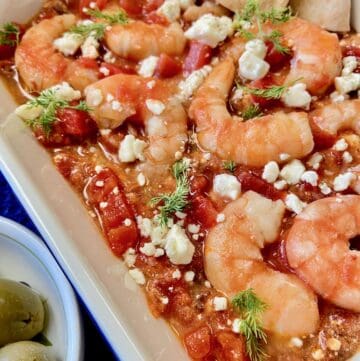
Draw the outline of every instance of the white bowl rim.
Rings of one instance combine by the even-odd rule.
[[[75,294],[68,280],[43,241],[34,233],[20,224],[7,218],[0,216],[0,233],[5,236],[16,242],[27,250],[31,252],[48,271],[50,277],[54,280],[55,284],[58,289],[66,318],[66,328],[67,342],[66,359],[63,361],[82,361],[84,358],[84,340],[81,316]]]

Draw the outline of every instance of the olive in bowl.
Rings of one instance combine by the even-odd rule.
[[[20,341],[6,346],[0,349],[0,361],[54,361],[53,357],[49,355],[47,347],[35,342],[29,341]]]

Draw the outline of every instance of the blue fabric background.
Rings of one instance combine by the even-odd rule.
[[[81,301],[79,300],[83,317],[85,336],[85,361],[115,361],[116,359],[112,354],[109,348],[104,341],[101,334],[98,330],[95,324],[91,319],[91,317]],[[0,171],[0,216],[2,216],[13,220],[21,224],[30,229],[38,235],[40,235],[37,229],[14,194]]]

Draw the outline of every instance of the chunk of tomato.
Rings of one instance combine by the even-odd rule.
[[[156,11],[153,11],[144,15],[144,21],[148,24],[156,24],[164,26],[168,26],[169,24],[169,22],[167,18],[162,15],[157,13]]]
[[[89,6],[91,2],[95,2],[97,8],[101,10],[105,8],[108,2],[108,0],[80,0],[79,5],[79,11],[81,14],[84,8],[89,8]]]
[[[204,227],[208,229],[213,227],[216,223],[217,211],[212,203],[210,199],[203,195],[198,195],[191,199],[191,205],[190,218],[195,221],[199,223]]]
[[[137,239],[137,230],[135,225],[130,226],[121,226],[116,228],[110,229],[107,235],[108,240],[110,247],[112,251],[116,256],[121,257],[124,253],[129,247],[133,247],[136,243]]]
[[[265,61],[269,63],[271,71],[276,71],[282,68],[286,63],[290,61],[292,55],[288,54],[284,54],[275,49],[274,43],[270,41],[266,41],[266,45],[268,50],[265,59]]]
[[[149,13],[154,11],[158,9],[164,2],[164,0],[147,0],[143,7],[144,13]]]
[[[270,99],[263,97],[255,95],[251,95],[251,100],[254,104],[258,104],[262,109],[265,109],[280,105],[280,101],[276,99]],[[258,80],[252,81],[249,85],[250,88],[265,89],[275,85],[274,80],[272,74],[269,74],[263,78]]]
[[[69,108],[66,108],[58,110],[57,115],[58,119],[62,126],[62,128],[65,134],[77,137],[83,138],[95,133],[97,129],[95,122],[92,119],[87,112]]]
[[[178,62],[168,55],[166,54],[161,54],[155,71],[155,75],[161,78],[167,78],[172,77],[180,73],[182,69],[182,67],[179,62]]]
[[[141,15],[142,11],[142,5],[143,7],[142,1],[132,0],[119,0],[119,4],[128,14],[133,15]]]
[[[15,51],[15,46],[5,45],[0,45],[0,60],[3,60],[11,58],[14,55]]]
[[[187,334],[184,338],[184,343],[187,351],[190,356],[195,359],[201,359],[207,356],[210,351],[211,347],[211,332],[210,328],[206,325],[204,325]]]
[[[244,342],[242,338],[238,336],[231,332],[224,331],[216,334],[216,340],[220,347],[221,360],[228,361],[250,361],[246,354]]]
[[[195,70],[199,69],[211,61],[212,51],[211,47],[198,41],[191,41],[188,53],[185,59],[184,65],[184,69],[188,74]]]

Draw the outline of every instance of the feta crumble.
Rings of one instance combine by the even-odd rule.
[[[221,175],[217,175],[214,177],[213,188],[214,192],[220,195],[220,196],[229,198],[233,200],[237,199],[239,197],[241,190],[241,185],[237,178],[235,176],[227,174],[219,174]]]
[[[187,271],[184,276],[185,281],[187,282],[191,282],[193,281],[195,277],[195,273],[192,271]]]
[[[279,175],[280,171],[278,164],[274,161],[271,161],[265,165],[262,175],[262,179],[266,180],[268,183],[272,183],[275,182]]]
[[[135,138],[133,135],[126,135],[125,137],[120,144],[118,155],[121,162],[133,162],[136,160],[144,161],[145,159],[143,152],[146,146],[146,142],[143,141]]]
[[[303,108],[307,110],[310,108],[310,104],[312,99],[310,94],[309,93],[306,89],[306,84],[302,83],[298,83],[291,86],[283,93],[282,98],[281,98],[284,104],[289,107],[302,108]]]
[[[300,214],[306,206],[307,204],[303,202],[294,194],[290,193],[291,194],[288,194],[285,200],[285,204],[288,210],[289,210],[297,214]]]
[[[85,89],[86,101],[87,105],[88,105],[91,107],[96,107],[100,105],[103,101],[103,95],[100,89],[94,88],[95,87],[90,87]]]
[[[324,182],[323,182],[319,184],[319,188],[322,194],[327,195],[329,195],[332,191],[330,187]]]
[[[137,284],[141,285],[145,285],[146,281],[145,277],[143,273],[140,269],[136,268],[129,270],[128,272],[131,277]]]
[[[280,175],[288,184],[293,185],[297,184],[300,180],[302,175],[305,171],[305,168],[302,162],[296,159],[295,159],[283,167],[280,173]]]
[[[214,310],[217,311],[223,311],[227,309],[228,305],[228,303],[227,298],[223,297],[216,297],[218,296],[214,297],[213,302]]]
[[[307,171],[303,173],[301,177],[301,180],[312,185],[313,186],[317,186],[318,182],[318,174],[314,171]]]
[[[253,80],[257,80],[263,78],[267,74],[270,69],[270,65],[266,61],[256,56],[253,52],[245,51],[242,55],[239,60],[239,75],[246,79]]]
[[[80,47],[84,41],[82,35],[78,34],[66,32],[61,37],[54,40],[53,44],[56,50],[60,51],[62,53],[66,56],[70,56],[75,54]]]
[[[94,36],[91,35],[87,37],[81,47],[81,49],[83,57],[92,59],[96,59],[99,55],[98,49],[100,45],[98,41]]]
[[[262,39],[254,39],[249,41],[245,44],[245,50],[246,50],[252,53],[259,58],[263,60],[265,57],[267,53],[267,47]]]
[[[153,114],[158,115],[162,114],[165,109],[165,104],[162,102],[158,100],[152,99],[147,99],[145,102],[147,107]]]
[[[219,213],[218,215],[217,213],[216,221],[217,223],[221,223],[225,221],[225,215],[223,213]]]
[[[348,148],[348,144],[344,138],[341,138],[341,139],[337,141],[334,145],[334,149],[339,152],[344,151]]]
[[[338,192],[346,190],[356,178],[355,174],[354,174],[351,172],[346,172],[346,173],[338,175],[334,180],[333,185],[334,191]]]
[[[180,18],[181,8],[180,1],[178,0],[165,0],[163,4],[157,9],[157,13],[160,15],[164,16],[169,22],[174,22]]]
[[[137,73],[143,77],[152,77],[156,69],[159,59],[159,57],[155,56],[150,56],[141,61],[140,66]]]

